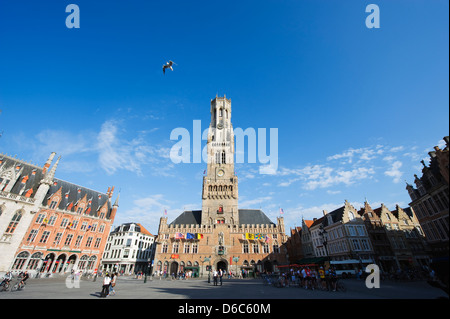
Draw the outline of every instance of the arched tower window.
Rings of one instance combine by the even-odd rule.
[[[216,154],[216,164],[220,164],[220,153],[219,150]]]
[[[222,164],[225,164],[226,162],[226,155],[225,151],[222,151]]]

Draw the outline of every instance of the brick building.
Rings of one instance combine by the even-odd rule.
[[[206,266],[210,266],[214,269],[221,269],[239,274],[243,273],[250,275],[258,271],[277,272],[279,266],[287,263],[287,250],[284,244],[287,238],[285,234],[284,219],[278,216],[276,223],[272,222],[263,211],[256,209],[238,209],[238,178],[235,174],[234,167],[234,135],[231,120],[231,101],[225,97],[216,97],[211,103],[211,121],[208,133],[207,146],[207,174],[203,177],[202,200],[202,210],[184,212],[169,224],[166,217],[161,218],[159,226],[154,270],[170,274],[186,270],[192,270],[195,274],[202,275],[206,274]]]
[[[85,271],[94,271],[98,268],[110,229],[115,217],[118,207],[118,198],[113,206],[111,202],[114,188],[109,188],[106,193],[96,191],[55,178],[55,173],[61,158],[58,158],[50,170],[56,153],[52,153],[45,165],[41,167],[4,155],[0,155],[0,231],[2,231],[0,241],[0,271],[20,271],[27,270],[34,274],[39,273],[48,274],[69,272],[75,268]]]

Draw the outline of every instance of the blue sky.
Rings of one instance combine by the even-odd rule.
[[[176,141],[170,141],[170,132],[179,126],[192,132],[193,120],[202,120],[202,130],[210,124],[209,103],[218,94],[232,99],[232,121],[235,128],[278,128],[278,171],[272,175],[259,174],[259,163],[235,165],[239,181],[239,204],[241,208],[262,208],[274,222],[281,206],[287,228],[301,225],[301,218],[322,217],[322,209],[333,210],[348,200],[358,209],[366,198],[374,208],[383,203],[392,209],[409,203],[404,180],[412,183],[414,174],[420,174],[421,162],[449,131],[449,85],[448,0],[381,1],[171,1],[1,1],[0,5],[0,110],[0,152],[42,165],[53,150],[63,157],[56,177],[104,192],[113,184],[121,194],[120,207],[115,223],[140,222],[153,233],[157,232],[160,217],[166,208],[170,222],[185,209],[201,209],[202,178],[206,163],[173,164],[168,153]],[[372,2],[380,7],[380,29],[367,29],[365,7]],[[65,8],[72,2],[80,7],[80,29],[67,29]],[[160,66],[170,59],[178,64],[164,76]]]

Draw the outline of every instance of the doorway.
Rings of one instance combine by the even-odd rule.
[[[221,270],[220,269],[226,273],[227,271],[227,263],[224,261],[219,261],[217,264],[217,270]]]

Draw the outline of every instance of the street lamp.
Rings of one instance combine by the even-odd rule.
[[[322,243],[325,248],[326,255],[328,263],[329,263],[330,259],[328,252],[327,246],[328,242],[328,234],[326,230],[324,228],[322,224],[320,227],[320,235],[322,239]]]

